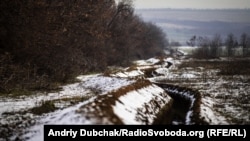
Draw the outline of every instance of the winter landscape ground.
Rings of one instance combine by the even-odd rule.
[[[78,81],[75,83],[62,86],[61,90],[56,92],[41,92],[28,96],[9,96],[0,98],[0,141],[11,140],[27,140],[36,141],[43,140],[43,125],[48,124],[126,124],[137,124],[143,125],[164,124],[179,125],[177,124],[191,125],[196,124],[200,125],[204,124],[213,125],[239,125],[250,124],[250,104],[249,100],[250,82],[249,67],[248,65],[250,60],[241,58],[230,60],[227,58],[221,58],[210,60],[198,60],[190,58],[181,57],[168,57],[164,58],[153,58],[146,60],[137,60],[130,68],[122,68],[112,67],[103,74],[99,74],[85,75],[77,77]],[[230,74],[231,71],[235,71],[234,75]],[[245,65],[239,65],[243,61]]]
[[[66,1],[35,1],[31,0],[19,1],[0,0],[0,121],[0,141],[42,141],[44,136],[44,125],[169,125],[173,126],[184,125],[250,125],[250,98],[249,94],[250,88],[250,9],[244,9],[174,9],[170,8],[164,9],[135,9],[133,0],[80,0],[72,2]]]

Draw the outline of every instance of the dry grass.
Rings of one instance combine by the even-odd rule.
[[[206,69],[213,69],[220,68],[226,66],[225,62],[224,61],[214,60],[216,61],[200,60],[195,60],[193,61],[186,61],[179,65],[178,68],[179,69],[191,67],[192,68],[202,67]]]
[[[34,114],[39,115],[43,115],[41,114],[52,112],[58,109],[59,108],[55,105],[61,103],[65,104],[68,103],[67,106],[69,106],[77,104],[81,102],[85,101],[91,97],[92,96],[75,96],[77,97],[64,98],[52,100],[46,101],[42,101],[40,106],[37,106],[32,108],[27,111],[29,111]]]
[[[172,119],[170,115],[171,109],[174,101],[173,100],[172,98],[170,101],[170,102],[163,107],[161,109],[158,114],[157,114],[155,119],[153,123],[153,125],[161,125],[170,124],[172,123]]]
[[[249,124],[249,118],[247,117],[249,109],[249,95],[248,97],[249,86],[250,78],[249,80],[250,72],[250,60],[245,58],[236,58],[228,60],[226,59],[224,60],[192,60],[182,61],[184,62],[177,67],[179,68],[175,70],[171,70],[171,73],[175,74],[176,76],[167,80],[162,81],[169,84],[179,85],[190,88],[199,90],[201,92],[203,99],[209,98],[207,99],[213,98],[215,103],[212,110],[219,114],[226,119],[228,123],[237,124]],[[182,78],[182,74],[193,74],[196,76],[193,78]],[[202,68],[203,69],[197,69]]]
[[[152,67],[153,68],[148,68],[143,70],[144,74],[146,78],[150,78],[153,77],[152,72],[156,70],[156,68]]]
[[[220,71],[219,75],[250,75],[250,60],[246,59],[247,60],[241,59],[235,59],[233,60],[223,60],[225,61],[219,60],[211,60],[213,61],[206,60],[202,60],[188,61],[184,62],[180,65],[177,67],[180,69],[191,67],[192,68],[202,67],[206,69],[206,70],[213,69],[219,69]]]
[[[40,115],[44,114],[42,113],[47,113],[55,111],[57,109],[52,101],[44,101],[46,102],[42,102],[41,106],[35,107],[30,110],[33,114]]]

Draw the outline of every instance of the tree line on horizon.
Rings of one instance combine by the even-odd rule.
[[[70,81],[80,74],[103,71],[109,66],[115,65],[120,66],[125,66],[129,65],[131,61],[138,59],[145,59],[150,57],[163,55],[164,48],[169,44],[165,34],[160,28],[153,24],[148,22],[144,22],[134,11],[132,0],[122,0],[117,3],[113,0],[53,0],[49,1],[41,0],[0,0],[0,7],[0,93],[7,93],[17,89],[53,89],[56,85]]]
[[[195,35],[191,37],[189,41],[187,41],[187,45],[190,46],[194,47],[195,46],[200,47],[194,52],[193,57],[200,58],[208,58],[206,59],[212,58],[216,58],[222,56],[233,57],[238,56],[245,57],[249,57],[250,55],[250,36],[246,33],[242,33],[240,37],[237,40],[237,38],[233,33],[229,33],[223,41],[223,39],[220,34],[216,34],[211,38],[207,37],[195,36]],[[241,52],[240,54],[238,49],[237,51],[237,49],[241,48]],[[222,47],[226,47],[225,48],[223,51]]]

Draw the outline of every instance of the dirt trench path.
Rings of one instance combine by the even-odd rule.
[[[156,124],[164,124],[183,125],[189,125],[196,124],[203,125],[207,125],[208,123],[203,120],[200,116],[200,111],[201,95],[198,91],[188,88],[162,83],[154,83],[164,89],[173,99],[173,104],[171,110],[169,111],[161,118],[162,120],[156,122]]]

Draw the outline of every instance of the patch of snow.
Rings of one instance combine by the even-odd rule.
[[[164,75],[168,75],[169,70],[166,68],[159,68],[154,71],[158,74]]]
[[[179,46],[181,47],[177,47],[179,52],[180,52],[184,55],[189,55],[193,53],[193,52],[199,48],[200,47],[194,46],[196,47],[188,46]]]
[[[115,77],[126,78],[133,78],[143,76],[144,74],[142,71],[138,70],[133,70],[131,71],[119,72],[115,74],[111,74],[111,76]]]
[[[202,95],[200,111],[200,116],[210,124],[229,124],[234,122],[228,122],[228,116],[242,120],[249,123],[249,113],[246,109],[250,106],[248,92],[250,89],[249,85],[246,80],[249,80],[249,76],[234,76],[233,82],[229,82],[233,78],[221,77],[216,76],[218,70],[212,70],[205,72],[205,68],[200,67],[196,68],[186,68],[186,70],[179,69],[175,66],[182,64],[183,60],[173,60],[173,58],[168,58],[163,61],[174,63],[172,68],[161,68],[165,65],[154,65],[161,61],[155,58],[153,58],[146,60],[141,60],[134,62],[138,65],[136,70],[119,72],[115,74],[111,74],[112,77],[102,76],[98,74],[94,75],[86,75],[77,77],[81,82],[64,86],[62,87],[62,91],[45,94],[41,93],[34,96],[14,98],[5,98],[0,97],[0,124],[8,124],[8,120],[3,119],[2,113],[7,112],[15,112],[29,109],[38,105],[42,101],[53,100],[78,96],[85,96],[91,93],[95,90],[100,94],[106,94],[120,88],[131,84],[136,81],[129,78],[144,75],[142,69],[155,68],[156,72],[165,76],[158,76],[148,79],[153,82],[164,80],[172,81],[176,85],[191,87],[200,91]],[[164,95],[165,91],[161,88],[153,85],[133,91],[132,91],[118,98],[119,99],[112,108],[115,114],[121,119],[124,124],[146,124],[138,119],[138,112],[142,112],[143,116],[147,118],[149,124],[152,123],[159,109],[155,108],[151,101],[152,99],[158,103],[161,108],[172,99],[168,95]],[[91,106],[95,107],[94,101],[96,97],[93,97],[86,101],[48,114],[45,114],[40,117],[33,117],[33,115],[26,115],[27,118],[33,118],[36,120],[36,124],[24,132],[27,133],[22,136],[25,140],[36,141],[43,140],[43,124],[92,124],[96,122],[94,118],[90,119],[86,117],[86,115],[78,113],[79,108],[86,104],[91,104],[90,109],[90,111],[98,109],[91,108]],[[195,100],[193,96],[186,92],[182,93],[182,96],[191,100],[191,107],[193,106]],[[191,124],[191,118],[194,113],[190,110],[186,116],[186,123]],[[202,79],[203,76],[209,76],[217,79]],[[190,78],[190,80],[182,81],[182,78]],[[108,97],[112,97],[112,95],[104,95]],[[178,91],[176,90],[172,90],[173,93]],[[110,119],[106,119],[108,124]],[[184,48],[189,51],[192,49]],[[244,84],[242,80],[246,81]],[[148,110],[151,112],[146,113]]]
[[[196,78],[197,76],[193,74],[192,74],[185,73],[181,75],[181,78],[190,78],[188,79],[192,78]]]
[[[41,102],[52,100],[60,99],[65,98],[76,97],[76,96],[80,97],[90,93],[90,91],[81,86],[79,82],[78,83],[70,84],[62,87],[62,90],[58,92],[50,93],[42,93],[30,96],[24,96],[16,98],[1,98],[0,101],[0,115],[6,112],[18,112],[32,108],[41,104]],[[82,76],[79,76],[78,79],[82,81],[84,81],[91,78],[94,78],[98,75],[86,75]]]
[[[145,104],[147,104],[153,99],[159,98],[157,102],[160,104],[161,108],[167,103],[170,101],[171,97],[170,98],[167,94],[166,97],[162,97],[161,94],[166,92],[161,88],[157,86],[153,85],[135,91],[129,92],[125,95],[120,97],[118,101],[117,100],[114,106],[113,105],[113,110],[116,115],[122,120],[124,124],[145,124],[145,123],[137,119],[138,109],[143,108],[145,108]],[[147,115],[147,113],[144,113],[144,116],[147,116],[148,124],[152,124],[153,121],[155,117],[155,114],[160,111],[153,111],[156,112],[154,113],[150,113],[153,115]],[[155,105],[150,105],[152,110],[154,106]],[[164,103],[158,102],[162,100]],[[143,110],[141,111],[145,111],[147,110]],[[151,108],[149,107],[148,107],[149,109]]]
[[[139,66],[145,66],[143,65],[147,66],[145,65],[151,65],[149,63],[144,60],[137,60],[139,61],[135,61],[134,63]]]
[[[174,59],[170,57],[167,58],[163,60],[166,62],[169,62],[173,64],[174,64]]]
[[[157,63],[161,61],[160,60],[155,58],[151,58],[145,61],[147,61],[148,62],[152,64],[152,65]]]
[[[142,108],[144,108],[144,104],[149,104],[147,103],[156,97],[161,100],[165,103],[159,102],[162,107],[168,102],[169,102],[171,98],[167,95],[164,97],[160,95],[165,92],[163,89],[155,85],[150,85],[150,86],[137,90],[129,92],[123,96],[120,97],[113,107],[114,112],[124,123],[125,124],[142,124],[142,122],[137,120],[136,117],[138,113],[137,109]],[[27,140],[28,141],[42,141],[43,139],[43,125],[48,124],[61,125],[59,124],[68,125],[92,125],[96,123],[95,118],[87,118],[87,115],[84,115],[78,112],[77,111],[84,105],[90,103],[94,101],[96,97],[94,97],[82,103],[69,107],[62,110],[58,110],[54,112],[45,115],[41,117],[40,118],[35,125],[30,128],[26,130],[26,134],[22,135],[22,138]],[[152,123],[155,116],[154,114],[150,116],[148,116],[149,118],[150,123]],[[106,122],[109,123],[109,121]]]
[[[193,115],[193,111],[189,110],[187,113],[185,123],[188,125],[194,124],[192,123],[191,122],[191,118]]]
[[[206,122],[207,122],[211,125],[227,125],[228,123],[226,119],[215,111],[214,110],[213,108],[208,106],[202,105],[201,106],[201,118],[204,118]]]
[[[151,58],[147,60],[140,60],[133,62],[137,65],[140,66],[144,66],[153,65],[159,62],[160,62],[160,60],[156,58]]]
[[[206,122],[212,125],[221,124],[234,124],[249,123],[249,115],[245,109],[250,107],[245,105],[242,103],[249,104],[248,100],[244,100],[249,98],[247,93],[250,89],[249,84],[244,83],[249,79],[249,76],[245,76],[243,77],[239,75],[231,76],[222,76],[218,75],[219,69],[209,69],[202,67],[198,67],[194,68],[190,67],[187,67],[182,69],[178,69],[173,68],[169,69],[169,75],[165,76],[165,80],[169,80],[174,82],[174,85],[180,85],[180,86],[192,88],[197,90],[201,93],[202,97],[202,102],[200,106],[201,110],[200,115]],[[152,78],[152,81],[164,81],[164,78]],[[190,60],[177,60],[174,62],[180,64],[183,62],[187,62]],[[187,80],[183,81],[183,78],[188,78]],[[189,119],[186,116],[186,121]]]
[[[60,125],[87,125],[92,123],[91,120],[92,119],[87,119],[79,113],[77,113],[77,111],[81,106],[94,100],[96,98],[92,98],[90,99],[74,106],[69,107],[62,110],[58,110],[54,112],[47,114],[41,117],[40,118],[35,125],[26,130],[26,134],[22,135],[21,139],[22,138],[25,139],[28,141],[43,141],[43,126],[47,124]]]
[[[20,98],[6,98],[0,99],[0,114],[1,112],[0,122],[7,125],[12,123],[12,121],[9,121],[9,118],[3,118],[6,117],[2,115],[2,113],[11,112],[17,112],[26,111],[31,108],[38,106],[44,101],[59,100],[65,98],[81,97],[88,96],[92,93],[91,89],[97,89],[101,91],[101,95],[115,90],[126,85],[130,85],[132,83],[136,81],[134,80],[124,79],[120,78],[108,77],[97,75],[89,75],[87,76],[80,76],[76,78],[83,82],[79,82],[63,86],[61,91],[52,93],[44,94],[39,94],[31,96],[24,96]],[[33,137],[34,132],[40,132],[41,134],[30,139],[33,140],[37,140],[37,139],[41,140],[42,132],[42,128],[44,124],[89,124],[94,123],[86,119],[80,115],[76,113],[77,109],[86,103],[92,100],[88,100],[75,106],[64,106],[62,110],[58,110],[54,112],[40,116],[36,116],[34,120],[38,123],[36,126],[30,128],[24,136],[24,138]],[[92,98],[95,98],[93,94],[92,94]],[[15,135],[18,136],[19,132]],[[23,119],[17,118],[21,120]],[[35,131],[38,130],[40,131]],[[14,138],[16,137],[11,137]]]
[[[128,76],[128,75],[122,72],[117,72],[119,73],[111,74],[112,77],[114,77],[127,78]]]
[[[92,77],[85,81],[81,83],[80,82],[80,86],[86,89],[93,89],[98,90],[100,94],[105,94],[112,91],[124,86],[128,85],[136,81],[132,80],[130,80],[123,78],[110,77],[102,76],[98,76],[96,77]]]

